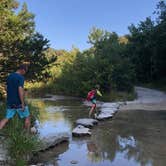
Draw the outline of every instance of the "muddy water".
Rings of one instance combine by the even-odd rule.
[[[52,133],[57,133],[66,132],[70,134],[70,142],[59,145],[52,149],[44,153],[41,153],[37,158],[37,162],[41,162],[46,165],[67,166],[73,165],[84,166],[166,166],[166,112],[158,111],[138,111],[140,110],[132,111],[121,111],[117,113],[113,119],[101,122],[97,126],[92,129],[92,137],[76,138],[72,138],[71,133],[72,130],[75,126],[74,122],[79,118],[87,117],[88,113],[88,107],[82,105],[82,102],[78,100],[68,100],[50,101],[34,100],[33,103],[39,108],[40,112],[39,127],[40,135],[45,136]]]

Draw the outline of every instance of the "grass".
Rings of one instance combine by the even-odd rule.
[[[17,115],[13,118],[12,118],[4,128],[2,131],[6,138],[7,147],[8,149],[9,155],[11,159],[12,165],[20,166],[24,166],[28,164],[28,161],[30,158],[36,151],[40,145],[39,139],[38,139],[37,135],[33,135],[27,132],[28,131],[24,129],[24,120],[19,119],[19,118]],[[3,103],[0,107],[1,113],[0,111],[0,116],[1,120],[4,116],[5,112],[5,106]],[[33,114],[36,112],[35,108],[31,106],[31,112],[34,117],[38,114]]]

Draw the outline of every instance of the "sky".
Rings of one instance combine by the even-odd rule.
[[[136,25],[141,21],[145,20],[146,17],[151,16],[153,19],[153,13],[159,0],[17,0],[21,3],[26,2],[28,6],[28,10],[34,14],[35,14],[36,31],[37,31],[44,35],[50,42],[51,47],[57,49],[63,49],[70,50],[73,46],[78,48],[82,50],[89,48],[91,46],[87,43],[88,39],[88,35],[93,26],[111,32],[115,32],[121,36],[129,33],[128,27],[132,22]]]

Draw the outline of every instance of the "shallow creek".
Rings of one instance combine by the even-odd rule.
[[[66,132],[70,135],[69,143],[63,143],[53,148],[46,152],[41,153],[34,159],[34,163],[44,163],[45,165],[66,166],[74,165],[83,166],[141,166],[166,166],[166,111],[141,111],[137,110],[133,111],[120,111],[111,119],[99,122],[99,124],[92,129],[92,137],[75,138],[71,135],[73,128],[76,127],[75,121],[80,118],[86,118],[88,115],[88,111],[89,107],[83,105],[82,101],[78,99],[62,99],[55,101],[45,101],[41,99],[36,99],[32,100],[33,104],[38,107],[40,111],[39,128],[40,136],[42,137],[52,133],[56,134]]]

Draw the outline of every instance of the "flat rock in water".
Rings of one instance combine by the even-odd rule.
[[[73,164],[77,164],[79,162],[75,160],[73,160],[69,163]]]
[[[101,108],[100,111],[99,115],[95,118],[98,120],[102,120],[110,118],[112,118],[114,115],[119,109],[120,105],[122,105],[125,103],[123,102],[120,102],[116,103],[104,103]]]
[[[44,151],[52,147],[56,146],[56,145],[61,143],[65,141],[68,141],[69,139],[69,135],[66,133],[61,133],[53,135],[52,134],[45,137],[41,138],[42,145],[39,149],[39,151]]]
[[[78,119],[76,122],[77,125],[81,125],[85,127],[92,127],[98,123],[99,122],[95,119],[88,118],[84,118],[82,119]]]
[[[33,164],[28,166],[44,166],[44,164],[43,163],[40,163],[36,164],[35,165]]]
[[[101,110],[100,114],[101,113],[106,113],[113,114],[117,112],[119,110],[116,108],[106,108],[102,107]]]
[[[72,134],[74,136],[90,136],[91,134],[90,129],[85,127],[81,125],[78,125],[77,127],[73,129]]]
[[[102,104],[102,107],[113,108],[118,108],[120,104],[120,102],[118,103],[119,102],[116,103],[106,102]]]
[[[108,119],[113,117],[113,114],[109,113],[105,113],[107,112],[103,113],[101,112],[96,118],[97,120],[101,120]]]

